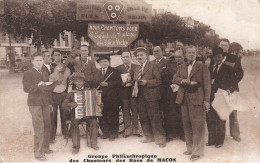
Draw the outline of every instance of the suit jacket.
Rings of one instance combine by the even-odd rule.
[[[187,88],[183,86],[182,87],[181,81],[188,78],[188,68],[187,64],[183,64],[179,66],[177,72],[174,76],[173,81],[174,84],[180,85],[180,87],[177,94],[176,102],[177,104],[181,104],[183,102],[184,96],[188,96],[189,99],[193,105],[203,105],[203,101],[210,102],[210,91],[211,93],[210,75],[209,71],[206,65],[202,63],[198,63],[197,60],[194,64],[190,74],[190,80],[193,81],[198,82],[200,86],[198,87],[196,91],[192,93],[188,93]]]
[[[226,59],[224,63],[226,64],[227,62],[232,63],[234,63],[235,64],[233,68],[234,69],[233,73],[234,71],[235,79],[236,83],[234,84],[235,86],[235,90],[238,91],[239,91],[239,87],[238,84],[242,79],[244,75],[244,73],[242,67],[241,61],[241,57],[239,57],[236,55],[235,55],[228,53],[224,53],[224,56],[226,56]],[[211,63],[210,65],[212,66],[214,65],[214,61],[212,58]],[[231,67],[230,65],[229,67]]]
[[[100,87],[100,90],[102,90],[102,99],[105,105],[107,103],[111,103],[118,104],[118,106],[120,101],[119,94],[119,90],[121,83],[121,78],[117,70],[109,66],[104,76],[102,78],[102,73],[103,72],[99,71],[95,74],[95,85],[96,87],[113,72],[114,73],[110,76],[106,82],[108,83],[108,86],[106,87]]]
[[[162,58],[158,64],[156,64],[156,61],[156,60],[151,61],[151,63],[155,64],[159,67],[160,72],[161,76],[162,83],[161,84],[159,87],[160,92],[161,96],[161,99],[165,101],[167,97],[167,90],[169,87],[169,85],[167,83],[167,77],[166,70],[168,66],[169,62],[170,61],[164,58]]]
[[[51,104],[52,102],[51,96],[51,92],[57,84],[58,83],[54,83],[51,85],[47,86],[43,86],[39,87],[38,84],[40,81],[44,81],[45,78],[45,81],[47,77],[45,75],[43,70],[42,73],[40,73],[34,68],[32,68],[24,73],[23,78],[23,88],[26,93],[29,93],[27,102],[28,106],[46,106]]]
[[[215,76],[214,82],[211,86],[211,101],[213,101],[214,97],[214,93],[216,93],[218,89],[219,88],[225,90],[230,90],[232,92],[236,90],[237,83],[236,82],[235,76],[234,69],[229,66],[225,64],[222,64],[221,67],[220,67],[216,77]],[[213,78],[214,66],[210,66],[209,69],[211,76],[211,78]]]
[[[85,77],[86,85],[88,87],[92,87],[93,83],[92,82],[94,79],[95,73],[99,72],[98,71],[98,69],[97,69],[94,61],[90,60],[88,60],[87,64],[85,64],[81,62],[80,62],[76,64],[74,65],[76,65],[75,70],[76,72],[80,72],[84,73]]]
[[[131,97],[131,93],[132,87],[123,87],[121,84],[120,89],[120,98],[123,99],[129,99]],[[126,69],[124,64],[117,66],[116,68],[119,73],[119,75],[126,73],[127,73],[127,69]],[[131,79],[134,79],[134,76],[135,70],[137,66],[136,64],[131,63],[131,67],[130,71]]]
[[[173,76],[176,74],[177,70],[177,64],[174,60],[170,60],[167,65],[165,72],[165,85],[167,86],[166,89],[166,99],[168,103],[175,103],[176,98],[177,94],[177,92],[173,92],[171,87],[169,86],[172,84]],[[174,101],[174,102],[171,101],[175,100]]]
[[[144,101],[155,101],[161,99],[160,90],[159,92],[159,87],[161,84],[161,76],[159,68],[156,64],[151,63],[148,60],[143,70],[142,76],[142,80],[147,80],[147,84],[144,86],[139,86],[142,87]],[[134,76],[134,81],[137,81],[138,77],[138,73],[141,68],[140,66],[137,66]]]

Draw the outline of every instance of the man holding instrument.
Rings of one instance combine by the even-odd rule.
[[[119,120],[119,104],[120,106],[119,90],[121,82],[121,79],[119,74],[116,69],[113,68],[109,66],[110,57],[106,55],[100,55],[97,61],[100,65],[101,67],[101,71],[97,72],[95,76],[95,79],[98,89],[102,90],[102,99],[104,106],[102,113],[103,117],[99,117],[100,126],[101,129],[103,133],[102,139],[110,138],[108,139],[111,141],[115,140],[118,136]]]
[[[75,114],[75,108],[79,105],[75,101],[75,99],[74,94],[78,92],[83,93],[84,95],[84,91],[88,89],[88,88],[84,86],[85,82],[85,77],[83,73],[79,73],[75,72],[71,77],[71,79],[75,85],[76,89],[69,92],[62,104],[63,108],[63,109],[70,110],[71,107],[72,109],[71,113],[70,111],[71,127],[71,133],[73,145],[73,149],[72,154],[74,155],[78,153],[79,152],[80,144],[80,134],[79,125],[83,120],[87,123],[90,139],[90,146],[95,150],[99,150],[97,143],[98,124],[97,121],[96,117],[92,116],[87,116],[80,119],[76,119]]]

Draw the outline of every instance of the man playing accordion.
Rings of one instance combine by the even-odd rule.
[[[72,154],[76,154],[79,152],[80,144],[80,133],[79,126],[78,126],[80,123],[85,121],[87,123],[89,135],[90,137],[90,146],[95,150],[99,150],[99,148],[97,144],[98,124],[96,117],[97,116],[84,116],[83,118],[79,118],[75,116],[76,108],[78,107],[78,103],[75,101],[75,97],[79,94],[85,94],[86,90],[90,89],[84,86],[85,82],[85,77],[83,73],[81,73],[75,72],[71,77],[71,79],[76,87],[75,89],[68,93],[62,105],[64,109],[71,109],[72,107],[71,114],[71,134],[73,145],[73,149]],[[85,101],[85,97],[80,100]]]

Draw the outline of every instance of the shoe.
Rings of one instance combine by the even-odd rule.
[[[211,146],[215,144],[207,143],[206,142],[206,146]]]
[[[190,158],[191,161],[195,161],[199,159],[201,157],[198,155],[192,155]]]
[[[132,135],[123,135],[123,138],[127,138],[131,136]]]
[[[159,147],[162,148],[166,147],[166,143],[161,143],[160,142]]]
[[[46,153],[44,154],[49,154],[53,153],[53,150],[47,149],[46,148],[44,152]]]
[[[46,157],[43,155],[42,156],[36,157],[35,158],[40,161],[47,161]]]
[[[109,141],[114,141],[115,139],[114,135],[113,137],[112,135],[110,138],[109,136]]]
[[[223,146],[223,144],[219,144],[221,145],[215,145],[216,148],[219,148]]]
[[[101,139],[107,139],[108,137],[109,136],[103,135],[101,135]]]
[[[69,137],[69,135],[63,135],[64,139],[68,139]]]
[[[238,142],[241,142],[241,138],[239,137],[233,137],[234,140]]]
[[[192,153],[193,152],[186,151],[182,154],[187,155],[191,155]]]
[[[146,137],[145,139],[141,140],[141,143],[149,143],[155,141],[153,140],[155,139],[151,138]]]
[[[91,145],[91,148],[95,150],[99,150],[99,147],[96,145]]]
[[[169,142],[173,140],[173,138],[166,138],[166,142]]]
[[[133,134],[133,136],[140,137],[144,137],[140,134]]]
[[[79,153],[79,149],[77,148],[73,148],[72,155],[75,155]]]

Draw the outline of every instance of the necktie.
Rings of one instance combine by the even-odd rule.
[[[217,73],[218,67],[218,65],[216,65],[213,73],[213,79],[215,79],[217,75],[218,71]]]
[[[156,60],[156,64],[159,64],[159,60]]]
[[[36,70],[41,74],[41,69]]]
[[[130,66],[128,65],[125,66],[127,71],[128,73],[130,70]]]
[[[102,70],[102,75],[106,75],[104,74],[106,73],[104,67]]]
[[[140,68],[138,72],[138,76],[137,79],[140,80],[142,79],[142,71],[143,65],[141,63]]]

